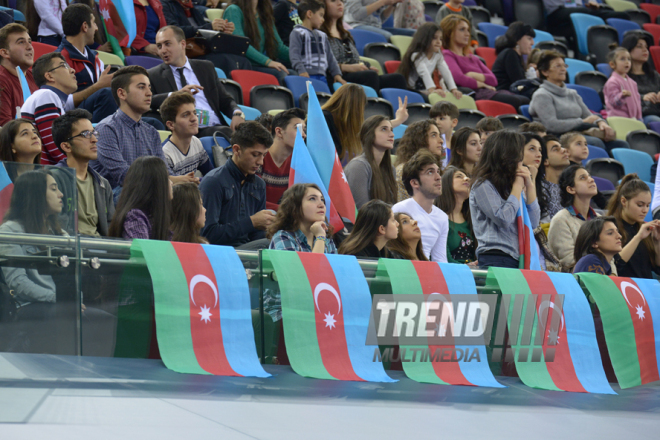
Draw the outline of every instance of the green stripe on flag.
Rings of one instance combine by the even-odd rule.
[[[419,295],[423,295],[423,291],[419,279],[418,275],[411,261],[407,260],[380,259],[378,265],[378,270],[384,277],[385,271],[389,278],[392,289],[392,293],[396,295],[402,294]],[[449,385],[449,384],[441,380],[436,373],[432,363],[429,361],[422,361],[420,356],[416,357],[414,362],[402,362],[402,366],[404,371],[409,378],[419,382]],[[405,347],[407,351],[416,348],[422,349],[419,353],[425,352],[430,347],[419,345],[417,346],[407,345]]]
[[[298,374],[305,377],[311,377],[323,379],[336,379],[329,374],[324,366],[320,351],[316,330],[315,310],[313,295],[306,272],[296,252],[286,251],[264,250],[261,257],[265,268],[269,261],[276,273],[281,294],[282,316],[287,354],[292,368]]]
[[[607,347],[618,382],[622,389],[642,385],[639,360],[637,352],[636,340],[633,322],[628,306],[619,289],[612,279],[607,276],[593,273],[580,273],[578,277],[589,291],[600,312]]]
[[[157,336],[161,358],[168,368],[179,373],[210,374],[200,367],[193,349],[190,321],[190,314],[189,291],[187,280],[175,250],[169,242],[150,240],[134,240],[131,249],[141,250],[146,261],[153,283]]]
[[[554,383],[548,371],[542,353],[540,362],[530,362],[533,345],[524,346],[518,343],[522,338],[524,323],[524,316],[528,301],[536,301],[536,297],[529,288],[527,281],[520,270],[490,267],[488,271],[486,284],[498,286],[503,294],[512,295],[524,295],[523,316],[520,320],[516,341],[511,341],[517,372],[522,381],[528,386],[541,389],[561,391]],[[507,325],[511,333],[514,302],[512,297],[507,315]],[[518,363],[518,354],[521,348],[529,348],[527,361]],[[535,341],[538,323],[538,316],[534,313],[534,325],[530,340],[531,344]]]

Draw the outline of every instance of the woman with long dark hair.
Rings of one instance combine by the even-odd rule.
[[[650,35],[643,34],[639,32],[631,32],[626,34],[622,42],[621,46],[629,51],[631,59],[631,67],[628,75],[636,82],[638,91],[642,99],[642,113],[645,123],[660,121],[660,74],[654,69],[649,61],[649,47],[655,45]]]
[[[31,37],[37,41],[57,47],[59,46],[64,35],[62,24],[62,15],[67,6],[66,0],[26,0],[25,5],[26,18],[28,31]]]
[[[614,217],[622,240],[623,249],[615,259],[618,274],[623,277],[646,278],[653,278],[653,272],[660,274],[660,220],[644,221],[650,207],[652,196],[648,185],[640,179],[633,173],[625,176],[619,184],[615,193],[611,197],[607,207],[608,215]]]
[[[400,212],[395,214],[394,218],[399,225],[397,238],[392,240],[388,241],[386,246],[390,253],[392,258],[396,258],[409,260],[428,261],[425,255],[421,241],[422,235],[416,220],[406,213]]]
[[[274,221],[268,229],[267,236],[271,238],[270,249],[295,251],[300,252],[327,253],[336,254],[337,249],[332,239],[332,226],[327,222],[325,200],[318,186],[314,184],[296,184],[285,190]]]
[[[497,90],[510,90],[511,85],[520,80],[537,78],[535,72],[528,78],[523,57],[530,55],[534,44],[535,31],[531,26],[519,21],[510,24],[506,32],[503,36],[497,38],[495,45],[497,57],[492,68],[493,73],[496,77],[498,83]]]
[[[545,162],[547,159],[547,152],[545,143],[541,137],[534,133],[527,133],[521,133],[525,138],[524,152],[523,157],[523,165],[530,169],[532,177],[536,190],[537,198],[541,212],[542,217],[547,209],[547,201],[543,189],[542,182],[545,178]]]
[[[142,239],[171,240],[171,211],[172,188],[165,163],[162,159],[152,156],[144,156],[135,160],[130,167],[126,175],[122,191],[109,230],[109,236],[127,239],[138,238]]]
[[[358,257],[367,257],[374,258],[389,257],[386,245],[389,241],[397,238],[399,226],[395,218],[390,205],[380,200],[372,200],[367,203],[359,210],[355,225],[349,236],[341,244],[339,250],[340,254],[354,255]]]
[[[172,207],[172,241],[192,243],[204,243],[208,244],[208,241],[200,235],[200,230],[204,227],[206,218],[206,210],[202,203],[201,194],[197,185],[193,183],[183,183],[174,186],[173,190]]]
[[[470,213],[469,197],[470,191],[470,178],[464,171],[452,166],[445,168],[442,178],[442,194],[437,200],[437,206],[449,216],[449,232],[447,238],[447,258],[450,263],[470,264],[476,266],[476,256],[477,242],[472,227],[472,221]]]
[[[360,132],[363,154],[350,161],[345,168],[345,174],[358,210],[371,199],[378,199],[391,204],[396,202],[396,181],[392,168],[391,153],[394,143],[394,135],[391,122],[386,116],[376,115],[367,119],[362,126]]]
[[[605,275],[617,275],[616,270],[616,266],[612,266],[610,263],[618,253],[622,251],[621,241],[622,237],[617,228],[615,218],[610,216],[594,218],[582,224],[577,235],[575,243],[573,257],[576,263],[573,269],[573,273],[587,272],[597,273]]]
[[[448,166],[453,166],[461,170],[469,176],[473,171],[482,154],[483,146],[480,139],[480,134],[478,130],[470,127],[462,127],[455,132],[451,138],[451,148],[450,146],[451,155]]]
[[[17,162],[23,164],[27,164],[27,166],[9,166],[8,172],[12,180],[18,175],[25,171],[33,170],[33,164],[39,164],[42,147],[42,142],[38,131],[33,122],[26,119],[19,118],[10,121],[0,129],[0,160],[4,162]]]
[[[469,200],[473,228],[478,244],[476,254],[480,266],[487,267],[491,266],[515,268],[519,268],[519,235],[517,219],[517,212],[521,204],[525,202],[533,228],[538,227],[540,216],[540,208],[537,200],[536,189],[530,170],[522,164],[525,139],[524,135],[508,130],[501,130],[489,136],[484,145],[481,158],[472,175],[472,185]]]

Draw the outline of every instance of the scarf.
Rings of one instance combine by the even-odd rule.
[[[184,11],[186,15],[186,17],[191,17],[192,15],[192,10],[194,7],[192,0],[177,0],[179,3],[184,9]]]

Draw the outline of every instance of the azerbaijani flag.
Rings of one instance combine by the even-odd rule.
[[[523,192],[520,199],[520,205],[517,214],[518,233],[520,258],[519,259],[519,268],[530,270],[542,270],[539,257],[539,249],[534,234],[533,229],[525,201],[525,197]]]
[[[324,184],[319,175],[318,171],[313,162],[308,149],[302,137],[300,129],[298,129],[290,166],[289,182],[289,186],[299,183],[314,183],[320,188],[326,203],[326,214],[335,231],[339,231],[344,228],[344,224],[340,216],[335,208]]]
[[[660,380],[659,374],[660,356],[660,285],[657,280],[616,277],[612,277],[591,273],[580,273],[579,277],[589,291],[600,311],[606,343],[613,367],[621,388],[628,388]]]
[[[234,249],[230,247],[134,239],[130,253],[143,255],[153,282],[155,312],[158,344],[162,360],[169,369],[182,373],[266,377],[270,376],[260,365],[256,349],[251,314],[248,285],[244,267]]]
[[[132,0],[100,0],[99,4],[100,10],[103,20],[107,38],[110,43],[115,54],[124,60],[124,54],[120,47],[130,47],[136,35],[136,17]]]
[[[446,299],[451,299],[451,294],[469,294],[477,296],[476,285],[470,269],[465,265],[432,262],[386,259],[380,259],[378,265],[377,276],[389,277],[393,294],[425,295],[430,300],[434,299],[428,295],[443,295]],[[467,385],[476,386],[503,387],[494,377],[489,367],[485,344],[468,346],[455,346],[464,350],[478,350],[480,361],[474,361],[469,362],[465,359],[458,362],[434,361],[430,359],[414,358],[412,362],[402,362],[403,369],[408,377],[419,382],[449,385]],[[405,346],[405,348],[417,348],[434,353],[440,348],[453,348],[454,346],[438,346],[430,344],[426,346]]]
[[[356,220],[356,209],[354,200],[334,144],[330,132],[315,91],[311,82],[307,82],[308,90],[307,143],[310,154],[323,183],[332,199],[338,213],[354,224]]]
[[[511,301],[502,300],[499,314],[506,313],[511,347],[513,351],[517,371],[521,380],[529,387],[551,390],[611,394],[615,394],[607,381],[599,352],[591,310],[583,291],[572,274],[499,268],[490,267],[488,273],[486,285],[499,286],[503,295],[510,295]],[[558,293],[563,295],[563,305]],[[523,301],[518,300],[519,295],[523,297]]]
[[[262,252],[263,260],[269,260],[277,276],[281,293],[282,315],[287,353],[293,370],[301,376],[322,379],[387,382],[396,382],[386,374],[381,362],[373,361],[374,347],[365,346],[371,311],[371,298],[369,288],[355,256],[267,250]]]
[[[0,171],[0,220],[4,218],[4,216],[9,209],[14,186],[8,174],[4,163],[0,163],[1,166]]]

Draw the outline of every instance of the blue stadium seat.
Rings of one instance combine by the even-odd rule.
[[[26,18],[24,14],[21,11],[7,7],[1,7],[0,5],[0,10],[6,11],[8,14],[12,15],[15,21],[17,22],[21,21],[22,22],[26,22]]]
[[[596,176],[592,176],[597,186],[597,189],[602,192],[605,191],[614,191],[616,188],[614,184],[608,180],[607,179]]]
[[[212,148],[214,144],[214,141],[212,136],[206,136],[208,137],[204,137],[200,138],[200,140],[204,149],[207,153],[209,157],[210,161],[212,167],[215,168],[215,165],[213,155]]]
[[[349,31],[353,37],[360,56],[364,56],[364,46],[369,43],[378,42],[382,42],[387,43],[387,39],[383,36],[377,33],[365,30],[359,29],[352,29]]]
[[[579,85],[571,84],[566,84],[567,88],[571,89],[576,90],[587,106],[591,111],[598,113],[603,109],[603,104],[599,95],[595,90],[589,87]]]
[[[626,174],[637,173],[640,179],[649,182],[651,179],[650,169],[654,162],[650,155],[644,152],[634,150],[626,148],[616,148],[611,150],[612,156],[618,161],[622,163]]]
[[[631,30],[639,30],[642,28],[638,24],[632,21],[628,20],[614,18],[606,19],[607,24],[613,27],[617,30],[619,37],[619,44],[622,44],[625,32]]]
[[[613,70],[612,69],[609,65],[608,63],[600,63],[596,65],[597,70],[602,73],[608,77],[610,76]]]
[[[576,59],[566,58],[565,62],[568,66],[567,70],[568,78],[567,78],[569,83],[573,83],[575,77],[579,72],[586,71],[593,71],[593,65],[585,61],[578,60]]]
[[[225,72],[221,69],[216,67],[215,70],[217,74],[218,78],[223,79],[227,79]]]
[[[400,125],[394,128],[393,131],[395,138],[395,140],[402,138],[407,128],[407,125],[403,124],[400,124]]]
[[[417,103],[422,104],[426,103],[422,95],[416,92],[406,90],[402,89],[386,88],[381,90],[381,96],[392,104],[393,108],[397,109],[399,105],[398,102],[398,98],[404,99],[406,96],[408,99],[408,105]]]
[[[529,119],[531,121],[533,121],[533,119],[530,114],[529,111],[529,105],[523,105],[519,107],[519,109],[522,115]]]
[[[653,220],[653,213],[649,206],[649,210],[644,220],[646,221],[644,222],[648,222]],[[648,182],[644,182],[649,186],[649,188],[652,196],[654,194],[655,184],[647,181]]]
[[[508,28],[505,26],[492,23],[483,22],[478,24],[478,28],[487,35],[489,47],[495,47],[495,39],[501,35],[504,35]]]
[[[321,92],[330,94],[332,93],[328,87],[328,85],[322,81],[316,79],[297,76],[285,76],[284,81],[286,86],[293,94],[296,107],[300,107],[299,99],[303,94],[307,93],[307,81],[311,81],[316,93],[317,92]]]
[[[543,30],[534,29],[536,35],[534,39],[535,47],[538,43],[542,42],[547,41],[554,41],[554,39],[553,35],[548,32],[542,31]]]
[[[587,31],[590,26],[602,25],[606,24],[601,18],[587,14],[577,13],[572,13],[570,17],[574,27],[578,42],[578,49],[581,54],[588,55],[589,53],[587,41]]]
[[[367,97],[368,98],[379,98],[379,96],[375,89],[372,88],[368,86],[362,85],[361,86],[364,90]],[[337,82],[336,81],[333,85],[334,91],[337,91],[342,85],[341,83]]]
[[[245,120],[252,121],[250,120],[255,120],[261,116],[261,113],[258,109],[240,104],[237,104],[238,106],[243,112],[245,116]],[[231,124],[231,119],[227,118],[223,113],[223,117],[228,125]]]
[[[582,161],[582,162],[586,167],[586,165],[589,161],[593,159],[604,158],[609,158],[609,156],[606,150],[600,147],[599,147],[588,145],[589,153],[588,158]]]

